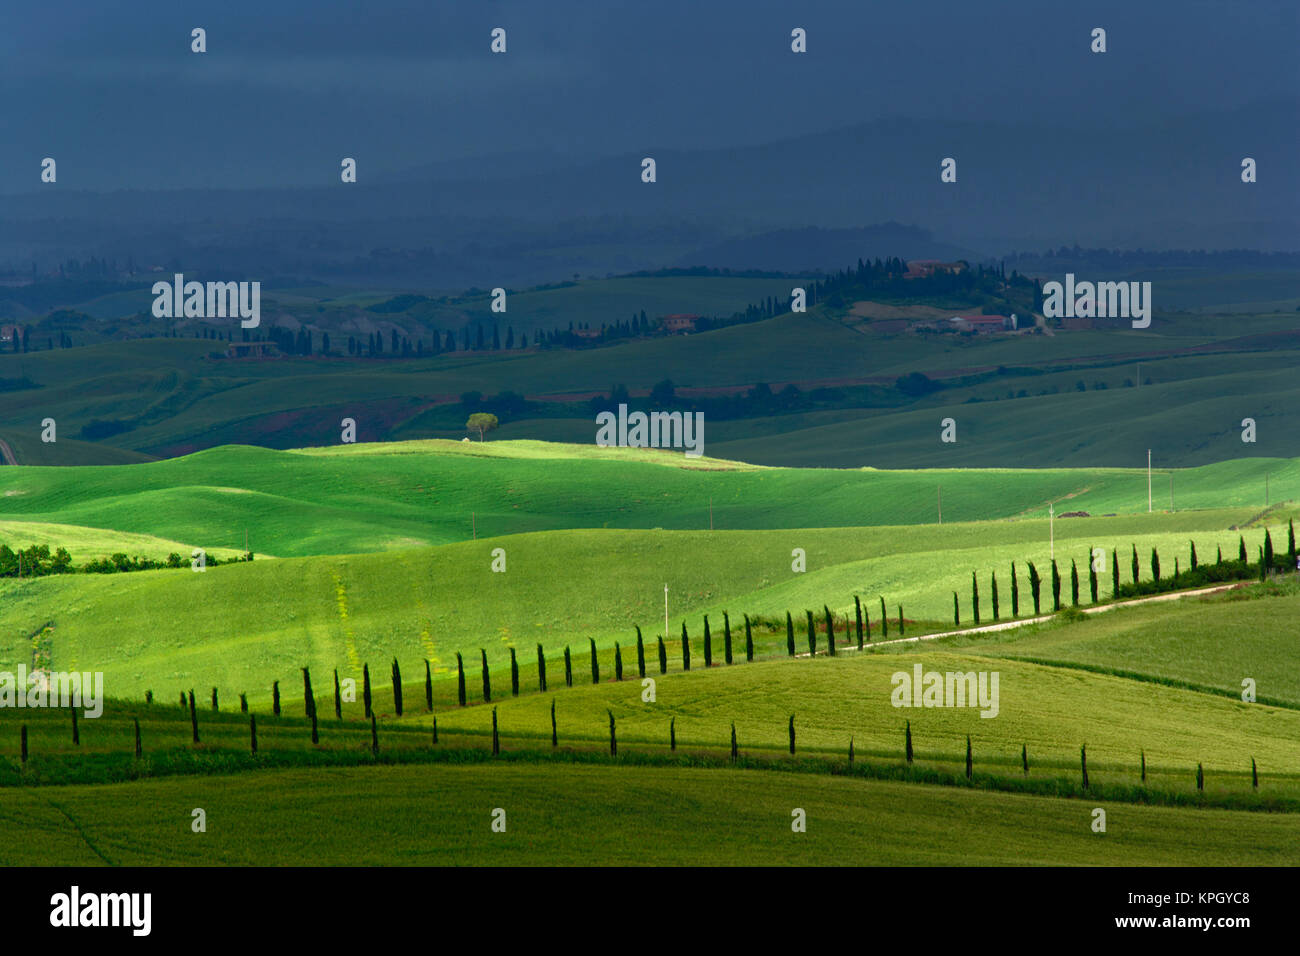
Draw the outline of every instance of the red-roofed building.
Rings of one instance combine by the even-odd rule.
[[[674,333],[695,331],[695,322],[701,317],[696,314],[672,314],[661,317],[661,327],[668,333]]]

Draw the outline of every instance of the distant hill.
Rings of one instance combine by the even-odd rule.
[[[857,228],[827,229],[813,227],[777,230],[752,236],[730,239],[695,250],[680,257],[676,265],[736,269],[785,269],[797,271],[831,271],[851,267],[857,260],[897,256],[907,259],[976,260],[983,257],[970,249],[936,240],[928,230],[893,222]]]

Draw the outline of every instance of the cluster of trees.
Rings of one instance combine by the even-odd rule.
[[[7,545],[0,544],[0,577],[37,577],[80,572],[85,573],[113,573],[170,568],[190,567],[190,562],[174,551],[162,561],[142,556],[132,556],[119,552],[108,557],[93,559],[78,567],[73,566],[70,552],[60,547],[51,552],[49,545],[34,545],[16,552]],[[205,565],[213,566],[254,560],[250,552],[232,557],[223,562],[214,556],[205,556]]]

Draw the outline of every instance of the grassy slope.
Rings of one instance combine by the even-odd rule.
[[[498,764],[489,767],[425,766],[252,773],[220,778],[180,778],[98,787],[75,787],[10,793],[0,814],[7,828],[30,837],[0,845],[0,863],[7,866],[45,863],[143,865],[464,865],[780,865],[1237,865],[1294,863],[1300,820],[1290,815],[1109,805],[1107,834],[1090,832],[1092,805],[1077,801],[807,775],[717,770]],[[194,806],[207,810],[209,831],[197,838],[189,830]],[[791,833],[791,811],[796,806],[807,811],[807,833]],[[507,810],[507,832],[492,833],[490,813],[495,806]]]

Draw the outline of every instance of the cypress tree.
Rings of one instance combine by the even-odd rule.
[[[681,641],[684,671],[690,671],[690,648],[686,622],[682,623],[682,637]]]
[[[458,704],[463,707],[467,705],[466,683],[463,665],[463,659],[461,653],[457,651],[458,689]]]
[[[806,610],[807,638],[810,657],[815,656],[816,650],[816,640],[814,619],[811,610]]]
[[[1255,758],[1251,757],[1252,771],[1252,788],[1258,790],[1258,779],[1257,768]],[[137,725],[138,727],[138,720]]]
[[[1029,579],[1035,616],[1040,615],[1041,579],[1033,562],[1027,562],[1029,570]]]
[[[1071,598],[1072,606],[1077,607],[1079,602],[1079,578],[1077,568],[1077,562],[1072,558],[1071,581]]]
[[[666,646],[662,636],[658,636],[658,647],[659,663],[661,675],[666,674],[667,668],[667,661]]]
[[[211,708],[213,712],[219,712],[218,695],[218,688],[213,686],[211,693]]]
[[[1027,776],[1029,769],[1027,758],[1027,745],[1022,744],[1022,761],[1023,773]]]
[[[1090,559],[1089,564],[1089,587],[1091,603],[1095,605],[1099,600],[1099,587],[1098,578],[1095,567]]]
[[[1111,565],[1112,575],[1112,599],[1117,600],[1119,596],[1120,580],[1120,576],[1116,549],[1112,549],[1112,561]]]
[[[747,662],[753,662],[754,650],[750,620],[747,614],[744,615],[746,643],[746,658]]]
[[[1173,578],[1174,582],[1178,582],[1180,573],[1179,566],[1179,560],[1176,556],[1175,559],[1174,574]]]
[[[1189,541],[1190,555],[1190,567],[1194,572],[1198,567],[1198,562],[1196,548],[1194,540]]]
[[[1153,582],[1158,582],[1160,579],[1160,569],[1158,553],[1157,549],[1153,547],[1151,559],[1151,569]]]
[[[1203,768],[1201,763],[1198,763],[1196,778],[1197,788],[1198,792],[1203,792],[1204,786],[1204,781]]]
[[[728,613],[724,611],[724,659],[726,664],[729,665],[733,664],[732,641]]]
[[[432,726],[432,741],[435,746],[438,742],[438,732],[437,717],[435,713],[433,717]]]
[[[670,750],[675,751],[676,749],[675,726],[675,716],[670,719]]]
[[[277,680],[273,684],[273,716],[280,716],[281,711],[280,704],[280,696],[278,682]]]
[[[1259,557],[1258,564],[1260,579],[1261,583],[1267,581],[1267,566],[1265,562],[1263,547],[1260,547],[1258,551]]]
[[[379,751],[379,747],[377,733],[377,723],[375,715],[372,710],[371,714],[372,728],[372,755],[377,756]]]
[[[192,728],[192,736],[193,742],[197,744],[200,741],[198,728],[194,694],[192,689],[189,693],[188,702],[190,716]],[[74,728],[75,726],[75,711],[74,713]]]
[[[621,648],[617,641],[615,647],[615,671],[616,681],[622,681],[622,673],[623,669],[622,665]]]
[[[1054,612],[1060,610],[1060,599],[1061,579],[1057,565],[1054,559],[1051,562],[1052,577],[1051,581],[1052,585],[1053,609]]]
[[[241,692],[240,696],[241,712],[245,714],[248,713],[248,707],[246,693]]]
[[[954,627],[960,627],[959,602],[957,591],[952,592],[953,600]]]
[[[711,637],[710,628],[707,615],[704,616],[704,636],[703,640],[704,662],[706,669],[710,667],[712,658],[711,651]]]
[[[966,747],[966,756],[965,773],[968,780],[972,778],[973,766],[971,739],[967,734]]]
[[[599,673],[599,666],[596,647],[594,640],[589,638],[590,648],[591,673],[593,685],[599,683],[600,674]]]
[[[852,735],[851,736],[848,754],[848,760],[850,768],[852,767],[854,759],[854,739]]]
[[[888,624],[887,613],[883,596],[880,597],[881,612],[880,616],[882,632],[882,639],[888,639]]]
[[[537,658],[539,689],[544,694],[547,690],[546,661],[543,646],[539,643],[537,646]]]
[[[1248,561],[1246,547],[1244,543],[1244,536],[1239,536],[1239,559],[1242,563],[1246,563]]]
[[[1141,780],[1144,784],[1146,780],[1146,772],[1145,755],[1144,750],[1141,753]]]
[[[1088,789],[1089,785],[1086,761],[1086,745],[1081,747],[1081,762],[1082,784],[1083,789]]]
[[[735,725],[732,721],[731,728],[731,752],[730,756],[733,763],[738,759],[738,749]]]
[[[1288,568],[1294,568],[1296,564],[1296,556],[1297,550],[1293,519],[1288,519]],[[1194,554],[1194,543],[1193,545],[1193,556]]]
[[[979,604],[979,596],[976,572],[972,572],[972,615],[975,626],[978,626],[980,621]]]
[[[865,638],[867,642],[871,642],[871,629],[869,617],[869,613],[863,610],[863,617]]]
[[[824,613],[826,622],[827,642],[828,652],[830,656],[835,656],[836,652],[835,643],[833,617],[829,610],[828,606],[824,605]]]
[[[142,756],[142,745],[140,727],[138,718],[134,718],[134,725],[135,749],[135,758],[139,760]]]
[[[1216,563],[1220,565],[1223,563],[1222,552],[1221,545],[1216,545],[1216,550],[1217,558]]]
[[[863,616],[860,599],[856,594],[855,596],[855,611],[856,625],[857,647],[859,650],[863,649],[864,639]]]
[[[257,736],[255,715],[250,714],[250,742],[251,752],[254,756],[257,752]]]
[[[1012,615],[1013,619],[1018,617],[1019,611],[1018,607],[1019,601],[1018,580],[1014,562],[1011,563],[1011,584],[1012,606]]]
[[[337,668],[335,668],[333,673],[334,679],[334,696],[336,719],[342,720],[342,714],[341,707],[342,703],[341,698],[341,686],[338,674]]]
[[[1132,544],[1132,551],[1131,565],[1132,571],[1132,580],[1135,585],[1139,582],[1140,576],[1140,568],[1135,544]]]
[[[304,685],[304,698],[305,716],[309,717],[316,711],[313,691],[308,667],[302,668]],[[215,687],[214,690],[214,710],[216,709],[215,704]]]
[[[21,725],[20,736],[20,759],[22,764],[26,763],[28,759],[28,729],[25,723]]]
[[[905,636],[905,622],[901,603],[898,607],[898,620],[899,634],[900,638]]]
[[[402,716],[403,711],[402,688],[400,669],[396,658],[394,658],[391,667],[391,674],[395,712],[398,717]]]
[[[310,710],[311,730],[311,740],[313,745],[319,744],[318,725],[318,719],[316,709],[313,705]]]
[[[795,657],[795,641],[791,614],[787,610],[787,646],[788,656]]]
[[[609,718],[610,742],[610,756],[617,756],[616,728],[614,715],[611,710],[606,710]]]
[[[153,694],[152,690],[146,690],[146,694],[145,697],[147,705],[152,705],[153,699]]]
[[[638,677],[644,679],[646,672],[645,658],[643,638],[640,628],[636,626],[637,638],[637,653]]]
[[[426,670],[425,692],[426,702],[426,712],[432,712],[433,708],[433,691],[430,662],[425,658]]]
[[[484,702],[491,702],[491,693],[490,676],[485,649],[481,649],[481,664],[482,692]]]
[[[70,707],[72,731],[72,738],[74,745],[79,746],[79,727],[77,717],[77,711],[75,706]]]
[[[492,756],[499,756],[500,750],[498,728],[497,707],[495,705],[492,710]]]
[[[517,661],[516,651],[514,647],[510,647],[511,674],[511,688],[512,696],[518,696],[519,692],[519,671]]]
[[[906,760],[909,764],[913,762],[913,749],[912,736],[910,728],[910,720],[906,721],[905,736],[905,754]]]
[[[1266,567],[1270,569],[1274,566],[1274,550],[1271,538],[1271,534],[1267,528],[1264,541],[1264,558]]]
[[[993,620],[996,622],[1000,619],[999,610],[999,605],[998,590],[995,570],[991,574],[991,595],[990,593]]]
[[[370,677],[368,667],[368,662],[363,665],[363,694],[364,716],[369,717],[373,714],[372,701],[372,695]],[[278,709],[274,712],[278,715]],[[277,695],[278,700],[278,690]]]
[[[565,675],[566,686],[571,688],[573,683],[572,678],[572,671],[570,649],[566,644],[564,653]]]
[[[553,697],[550,710],[552,733],[552,744],[553,748],[558,747],[558,741],[556,717],[556,703]]]
[[[796,751],[796,742],[794,722],[794,715],[791,715],[789,719],[788,731],[789,743],[789,751],[791,755],[794,755]]]

